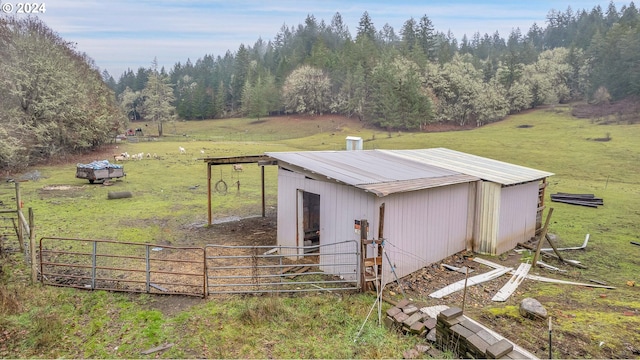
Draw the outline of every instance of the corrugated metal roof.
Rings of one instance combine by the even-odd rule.
[[[444,148],[432,148],[430,149],[406,150],[376,150],[392,155],[430,165],[447,169],[476,177],[503,185],[511,185],[539,180],[555,174],[551,173],[500,161]]]
[[[466,182],[477,181],[478,178],[440,167],[430,165],[416,161],[416,160],[374,150],[361,150],[359,151],[316,151],[294,152],[269,152],[267,155],[278,160],[301,168],[308,172],[324,176],[331,179],[372,192],[381,197],[391,193],[411,191]]]

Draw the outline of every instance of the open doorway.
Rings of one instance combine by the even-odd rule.
[[[298,190],[298,240],[303,239],[301,244],[299,240],[298,246],[316,246],[320,244],[320,195],[308,192],[302,190]],[[311,248],[305,252],[316,252],[319,250]]]

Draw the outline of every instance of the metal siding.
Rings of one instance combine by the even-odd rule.
[[[478,234],[476,241],[476,246],[474,246],[474,251],[483,254],[495,255],[498,230],[499,223],[501,186],[495,183],[484,181],[481,183],[480,202],[477,208]]]
[[[396,155],[375,150],[364,150],[360,151],[318,151],[267,153],[282,164],[286,164],[302,173],[306,173],[309,177],[320,178],[353,186],[373,192],[380,196],[385,196],[392,192],[401,192],[448,185],[456,183],[476,181],[477,177],[464,174],[436,166],[401,157]]]
[[[278,244],[285,245],[295,245],[297,222],[296,206],[298,189],[320,195],[320,241],[322,245],[337,243],[347,240],[359,240],[359,236],[354,231],[354,221],[365,218],[370,222],[370,237],[374,236],[373,229],[378,223],[373,219],[377,219],[374,196],[353,187],[328,182],[309,179],[299,174],[280,169],[278,175]],[[348,255],[337,255],[333,256],[323,256],[321,260],[321,269],[329,273],[348,273],[358,274],[354,266],[334,266],[330,264],[343,263],[353,263],[355,259],[347,259]],[[344,252],[352,252],[359,249],[344,249],[335,249]]]
[[[299,174],[278,168],[278,180],[277,227],[277,244],[285,246],[296,246],[297,218],[297,189],[302,187],[304,182],[304,176]]]
[[[469,190],[467,183],[409,193],[395,194],[384,198],[385,206],[385,238],[387,242],[385,249],[396,271],[397,276],[403,277],[429,264],[436,262],[465,249],[465,243],[467,223]],[[385,272],[385,282],[395,281],[393,273]]]
[[[525,184],[502,188],[500,211],[500,225],[495,253],[499,254],[514,248],[518,242],[525,242],[535,235],[536,225],[536,218],[538,195],[538,181]]]
[[[405,159],[411,159],[418,162],[447,169],[505,185],[510,185],[528,182],[542,179],[552,175],[552,173],[496,160],[443,148],[432,148],[430,149],[404,150],[377,150],[379,151],[389,153]]]

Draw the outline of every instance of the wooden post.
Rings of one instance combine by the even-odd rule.
[[[549,208],[549,212],[548,212],[544,227],[543,228],[539,238],[534,257],[532,263],[532,268],[535,268],[537,260],[538,260],[542,246],[542,244],[546,238],[546,235],[548,231],[548,228],[551,216],[553,212],[554,208]]]
[[[208,192],[207,190],[208,210],[208,225],[212,225],[212,219],[211,198],[212,189],[211,180],[211,164],[207,162],[207,186]]]
[[[24,233],[23,228],[24,230],[23,215],[21,218],[21,204],[22,202],[19,182],[15,182],[15,187],[16,197],[15,195],[16,203],[16,213],[18,216],[18,233],[19,247],[21,252],[25,254],[24,237]]]
[[[29,235],[30,252],[31,264],[31,274],[32,284],[35,284],[37,282],[38,274],[38,270],[36,254],[36,249],[35,232],[34,215],[33,210],[30,206],[28,209],[29,225],[30,230]]]
[[[360,264],[361,276],[361,288],[362,292],[367,291],[367,282],[365,281],[366,277],[365,271],[366,269],[365,264],[365,260],[367,256],[365,239],[367,239],[367,232],[366,230],[368,226],[367,220],[363,219],[360,222],[360,230],[361,252]]]
[[[262,218],[266,217],[266,212],[265,183],[265,166],[261,166],[261,178],[262,198]]]

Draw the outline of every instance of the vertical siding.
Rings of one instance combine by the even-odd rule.
[[[514,248],[518,242],[525,242],[535,235],[538,197],[538,192],[539,188],[538,181],[524,184],[502,188],[502,193],[500,205],[500,217],[499,221],[500,225],[496,247],[496,253],[499,254]]]
[[[483,254],[495,255],[498,236],[500,211],[501,184],[484,181],[480,184],[479,202],[477,205],[477,211],[476,218],[478,222],[477,226],[478,230],[475,242],[474,251]]]
[[[394,194],[378,200],[379,203],[385,202],[385,217],[384,228],[386,244],[385,250],[394,267],[398,277],[403,277],[429,264],[436,262],[465,249],[465,242],[467,234],[467,226],[469,195],[470,188],[468,184],[455,185],[405,193]],[[384,277],[384,283],[396,280],[387,265]],[[388,265],[386,257],[383,264]]]
[[[367,219],[370,224],[368,238],[376,235],[373,229],[377,230],[377,214],[378,210],[375,206],[375,196],[353,187],[334,183],[308,179],[304,175],[285,170],[278,169],[278,214],[277,240],[279,245],[295,246],[297,229],[297,199],[298,189],[320,195],[320,242],[322,246],[350,240],[358,240],[361,238],[354,232],[354,220]],[[356,271],[355,266],[334,266],[330,264],[341,263],[355,263],[354,259],[345,255],[321,256],[322,270],[330,273],[353,274],[355,279]],[[355,252],[360,248],[343,246],[339,248],[325,248],[329,252]]]

